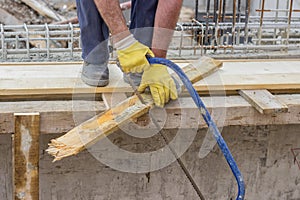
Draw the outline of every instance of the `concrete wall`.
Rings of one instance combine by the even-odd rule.
[[[12,194],[12,159],[11,135],[9,134],[3,134],[5,135],[0,135],[0,198],[1,200],[5,200],[7,199],[11,200]]]
[[[116,171],[104,165],[97,160],[87,151],[82,152],[78,155],[53,163],[51,157],[44,151],[50,139],[59,135],[43,135],[41,139],[40,162],[40,199],[45,200],[111,200],[142,200],[146,199],[165,200],[189,200],[197,199],[195,192],[176,162],[158,171],[145,174],[135,174]],[[223,135],[244,176],[247,190],[246,195],[247,200],[265,199],[272,200],[300,200],[300,170],[294,161],[290,148],[300,147],[299,125],[290,125],[288,126],[260,126],[254,127],[236,126],[224,128]],[[182,157],[184,162],[198,184],[206,199],[221,200],[235,199],[236,189],[236,183],[223,156],[217,146],[204,160],[197,157],[206,130],[202,129],[198,133],[193,143],[188,150]],[[9,135],[0,135],[0,200],[11,200],[11,139]],[[110,135],[111,140],[126,149],[135,151],[160,147],[161,141],[156,137],[151,140],[138,140],[121,133]],[[171,131],[169,136],[173,136],[175,131]]]

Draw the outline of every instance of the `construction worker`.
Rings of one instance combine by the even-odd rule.
[[[139,92],[144,92],[146,88],[150,89],[155,105],[162,107],[171,99],[177,99],[177,94],[175,82],[169,74],[166,67],[162,65],[155,65],[149,66],[146,56],[166,58],[167,51],[179,14],[182,4],[182,0],[132,0],[131,13],[131,20],[129,30],[128,28],[118,0],[76,0],[77,6],[77,12],[81,31],[82,55],[84,62],[82,73],[82,80],[87,84],[93,86],[106,86],[109,81],[109,72],[107,67],[109,56],[108,41],[109,33],[111,34],[114,46],[117,51],[117,55],[123,72],[128,73],[130,77],[138,87]]]

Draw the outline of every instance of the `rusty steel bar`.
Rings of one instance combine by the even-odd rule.
[[[222,10],[223,0],[220,0],[219,4],[219,8],[217,25],[222,22],[222,13],[223,15]],[[215,28],[217,28],[217,32],[218,44],[222,43],[221,40],[222,37],[221,37],[223,34],[219,28],[219,27],[219,26]]]
[[[288,12],[291,10],[289,9],[280,9],[276,8],[278,9],[264,9],[264,12]],[[300,12],[300,10],[298,9],[292,9],[293,12]],[[263,10],[259,9],[254,10],[257,12],[261,12]]]
[[[238,0],[238,10],[237,17],[239,24],[241,21],[241,0]]]
[[[238,0],[238,6],[237,19],[238,23],[241,23],[241,0]],[[237,31],[237,39],[235,40],[238,45],[240,42],[240,36],[241,32],[240,34],[240,28],[238,28]]]
[[[248,35],[249,31],[248,27],[249,21],[250,10],[251,0],[246,0],[246,4],[245,15],[245,42],[243,43],[248,44],[248,37],[249,37]]]
[[[223,4],[223,0],[220,0],[219,4],[219,8],[218,11],[219,9],[218,17],[218,21],[221,22],[223,21],[222,17],[223,13],[223,6],[222,8]]]
[[[199,5],[199,0],[195,0],[195,19],[198,20],[199,20],[198,17],[199,17],[199,13],[198,9]]]
[[[213,37],[212,39],[215,45],[216,43],[217,45],[218,39],[217,35],[218,33],[218,22],[219,6],[219,0],[214,0],[214,18],[213,20],[215,24],[215,28],[213,30],[213,34],[212,32]]]
[[[288,25],[287,32],[286,43],[288,46],[289,42],[290,33],[291,25],[291,21],[293,9],[293,0],[290,0],[290,5],[288,19]]]
[[[209,25],[209,20],[210,12],[209,14],[210,8],[210,0],[207,0],[206,16],[206,23],[205,38],[205,45],[208,44],[208,35],[209,27],[208,29]]]
[[[275,13],[275,23],[279,22],[278,21],[278,14],[280,13],[276,12]],[[277,32],[276,34],[277,31],[277,28],[274,29],[274,34],[273,38],[275,39],[276,37]],[[279,0],[277,0],[276,5],[276,10],[280,9],[279,8]],[[276,42],[275,40],[273,44],[274,44],[275,46]]]
[[[201,26],[201,38],[199,39],[200,41],[200,45],[199,45],[201,49],[200,48],[201,53],[201,57],[203,55],[203,51],[204,47],[203,49],[204,43],[204,25],[197,20],[193,19],[193,23],[194,22],[199,25]],[[195,49],[196,51],[196,48]]]
[[[223,0],[222,11],[222,21],[223,23],[225,19],[226,7],[226,0]]]
[[[277,51],[292,51],[290,55],[300,54],[300,17],[292,14],[300,9],[295,8],[293,0],[287,0],[288,4],[288,9],[280,7],[279,0],[277,0],[276,9],[271,9],[265,8],[265,0],[260,0],[259,9],[251,7],[252,1],[248,0],[243,1],[239,0],[233,0],[232,13],[227,13],[226,0],[214,0],[214,6],[212,11],[211,1],[207,0],[206,10],[199,18],[190,22],[179,22],[174,30],[178,32],[173,37],[177,38],[168,49],[174,50],[170,56],[173,58],[180,57],[191,57],[206,54],[227,54],[229,51],[233,56],[242,53],[249,53],[254,52],[258,54],[270,55]],[[68,24],[8,25],[0,25],[0,60],[4,61],[17,58],[28,60],[40,59],[50,61],[58,56],[60,60],[81,60],[81,46],[79,25],[70,23]],[[259,16],[251,15],[251,9],[261,12]],[[110,59],[115,59],[116,56],[114,48],[110,55]],[[269,11],[275,13],[273,16],[264,14]],[[286,15],[279,14],[286,11]],[[112,43],[110,42],[110,49],[112,49]],[[245,2],[245,7],[242,3]]]
[[[214,15],[212,16],[214,16],[213,20],[216,24],[218,18],[218,14],[219,10],[218,11],[219,5],[218,7],[219,1],[218,0],[214,0]]]
[[[222,9],[222,17],[221,21],[224,22],[225,21],[226,9],[226,0],[223,0]],[[221,35],[225,34],[224,33],[223,29],[222,31],[221,29]]]
[[[6,58],[5,55],[6,55],[5,52],[5,38],[3,24],[0,24],[1,38],[1,42],[2,54],[2,58],[5,59]]]
[[[232,45],[236,44],[235,43],[235,30],[236,26],[235,28],[236,22],[236,0],[233,0],[233,13],[232,18],[233,16],[232,25]]]
[[[265,0],[262,0],[261,10],[260,14],[261,12],[260,17],[260,25],[258,38],[259,38],[258,44],[261,45],[262,33],[262,28],[263,22],[264,12],[265,4]]]

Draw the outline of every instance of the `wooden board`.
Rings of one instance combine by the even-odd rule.
[[[300,89],[300,61],[278,61],[276,62],[225,62],[222,69],[208,77],[196,83],[194,86],[197,91],[204,91],[211,92],[219,90],[228,92],[241,90],[246,89],[266,89],[274,91],[281,90],[291,90]]]
[[[102,96],[103,101],[107,109],[109,109],[113,107],[119,103],[125,100],[126,98],[127,100],[127,97],[125,93],[103,93]]]
[[[133,92],[129,85],[122,80],[122,73],[117,66],[113,65],[114,64],[109,65],[110,75],[110,84],[106,87],[91,87],[82,82],[80,76],[82,64],[64,63],[61,64],[49,63],[44,64],[32,65],[25,64],[13,65],[12,64],[0,65],[0,98],[9,100],[20,99],[24,99],[29,100],[30,98],[35,99],[58,99],[55,97],[60,97],[60,99],[72,99],[72,96],[81,94],[85,95],[116,92]]]
[[[70,100],[73,94],[93,94],[119,92],[132,92],[131,86],[123,81],[122,74],[118,67],[114,64],[109,64],[110,76],[110,84],[106,87],[89,87],[80,80],[80,72],[81,64],[71,63],[47,63],[43,64],[0,64],[0,98],[12,99],[22,97],[33,98],[33,96],[37,96],[44,100],[48,97],[56,97],[65,98],[67,95]],[[289,61],[241,62],[235,62],[225,62],[222,69],[208,77],[194,84],[196,90],[202,94],[208,94],[212,92],[220,90],[229,93],[237,93],[238,90],[249,89],[266,89],[272,92],[291,92],[300,91],[300,61]],[[180,66],[184,66],[188,63],[180,63]]]
[[[14,113],[19,112],[40,112],[40,134],[64,134],[76,126],[106,110],[104,103],[100,101],[80,101],[40,101],[0,102],[0,134],[10,134],[14,132]],[[201,97],[208,110],[211,111],[213,119],[221,126],[226,126],[243,125],[247,126],[266,125],[300,124],[300,94],[285,95],[275,95],[275,97],[288,106],[290,112],[284,113],[267,114],[263,115],[261,114],[241,96],[227,96]],[[196,111],[197,109],[193,101],[190,97],[182,97],[177,100],[169,103],[165,106],[166,118],[164,122],[164,129],[189,128],[202,128],[207,127],[205,123]],[[150,120],[146,114],[136,120],[136,127],[141,130],[154,128],[144,123]],[[161,112],[155,113],[155,110],[152,110],[155,116],[161,114]]]
[[[44,16],[49,17],[57,21],[65,20],[65,18],[59,14],[55,12],[51,9],[50,9],[46,3],[42,1],[32,0],[21,0],[22,2],[26,4],[31,8],[33,9],[41,15]]]
[[[240,89],[239,94],[244,98],[254,107],[262,114],[270,114],[280,112],[288,112],[288,106],[281,102],[273,95],[267,90],[241,90]]]
[[[100,113],[106,110],[105,106],[102,102],[98,101],[82,100],[72,100],[68,101],[27,101],[5,102],[0,102],[0,134],[10,133],[14,133],[14,113],[21,113],[40,112],[40,130],[41,134],[65,133],[80,123],[87,120]]]
[[[39,113],[15,113],[15,123],[14,146],[14,194],[15,192],[14,199],[17,200],[28,199],[35,200],[39,200],[39,134],[39,118]]]
[[[50,154],[55,157],[54,162],[68,156],[74,155],[111,133],[118,129],[120,125],[124,124],[131,120],[139,117],[148,112],[150,108],[154,105],[152,98],[150,94],[142,94],[144,99],[146,103],[142,104],[136,95],[129,98],[104,113],[94,117],[88,121],[84,122],[70,131],[64,135],[56,139],[51,140],[49,147],[46,151]],[[189,66],[184,67],[183,70],[192,82],[193,83],[198,80],[206,74],[210,74],[209,71],[214,71],[220,67],[223,64],[210,58],[203,57],[203,59],[198,62],[197,68],[192,68]]]

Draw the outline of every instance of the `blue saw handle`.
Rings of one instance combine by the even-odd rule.
[[[162,58],[158,58],[148,57],[148,62],[151,64],[160,64],[165,65],[172,69],[180,78],[190,94],[195,103],[199,109],[201,113],[201,114],[209,128],[213,134],[227,162],[230,167],[233,174],[234,175],[237,182],[238,188],[238,194],[236,198],[236,200],[243,200],[245,195],[245,186],[244,182],[243,177],[230,151],[225,141],[219,131],[216,125],[206,107],[201,99],[199,95],[192,85],[192,84],[186,75],[179,66],[167,59]]]

